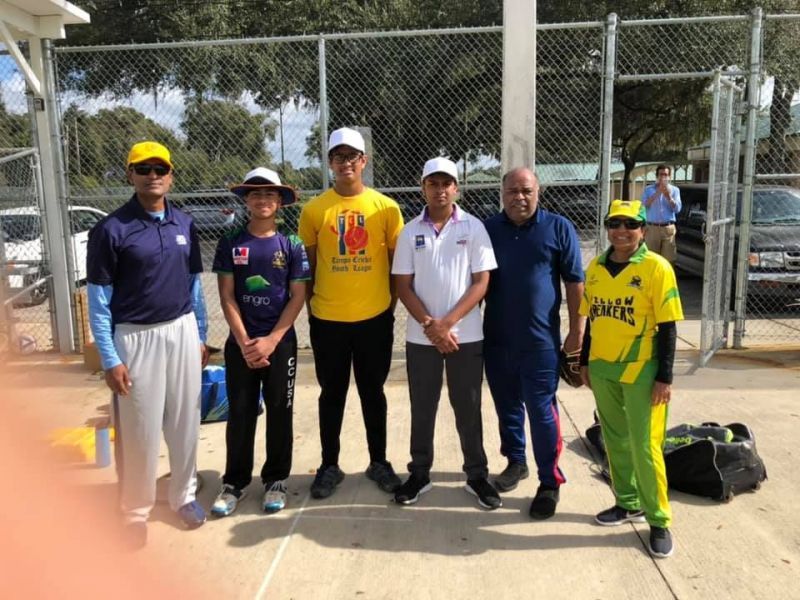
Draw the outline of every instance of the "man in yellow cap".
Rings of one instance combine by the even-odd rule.
[[[189,529],[201,526],[206,520],[204,509],[196,502],[196,452],[200,418],[201,371],[208,358],[205,342],[208,322],[198,273],[203,271],[198,235],[192,219],[169,202],[166,197],[173,180],[173,167],[169,150],[155,141],[135,143],[127,156],[127,176],[135,191],[129,201],[97,224],[89,233],[87,272],[90,320],[108,387],[112,390],[117,446],[117,463],[126,540],[133,549],[145,545],[147,537],[146,521],[155,502],[160,440],[162,428],[169,451],[170,474],[169,504]]]

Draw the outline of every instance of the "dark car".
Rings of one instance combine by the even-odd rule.
[[[200,237],[217,236],[233,228],[243,225],[246,220],[246,210],[241,200],[233,196],[210,199],[187,199],[180,208],[192,217]]]
[[[753,203],[750,246],[748,250],[748,302],[777,303],[782,306],[795,305],[800,297],[800,190],[789,187],[756,185],[753,190]],[[677,257],[676,266],[681,270],[700,276],[704,274],[706,221],[708,208],[708,186],[701,184],[685,184],[680,186],[683,207],[677,219]],[[736,232],[734,247],[734,258],[738,253],[738,226],[740,219],[742,194],[740,190],[737,196]]]

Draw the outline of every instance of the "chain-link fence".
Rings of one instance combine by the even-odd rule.
[[[53,346],[51,304],[50,306],[51,289],[47,248],[43,234],[42,215],[39,204],[40,190],[38,155],[34,149],[0,150],[0,252],[0,271],[3,275],[0,292],[0,352],[6,349],[19,353],[28,353],[38,350],[50,350]]]
[[[800,49],[800,19],[796,16],[767,16],[764,21],[762,57],[766,77],[762,83],[756,134],[755,170],[756,174],[751,206],[746,207],[751,217],[747,263],[745,316],[741,342],[746,345],[783,343],[800,339],[800,188],[800,107],[796,97],[800,84],[800,66],[796,58]]]
[[[272,166],[307,199],[330,184],[325,151],[327,133],[340,126],[359,126],[367,138],[372,158],[366,182],[398,200],[407,221],[424,206],[418,187],[420,169],[426,159],[443,153],[457,161],[462,175],[461,206],[479,217],[488,217],[499,208],[502,77],[502,27],[453,30],[351,34],[58,49],[56,57],[61,129],[68,182],[71,235],[81,235],[81,224],[126,202],[131,192],[125,177],[124,158],[131,143],[146,138],[159,139],[172,149],[177,169],[172,199],[193,215],[201,236],[205,266],[210,267],[217,237],[246,218],[242,204],[226,190],[254,165]],[[539,25],[537,36],[537,170],[542,184],[541,205],[570,217],[579,229],[587,261],[602,244],[598,227],[613,168],[624,174],[617,189],[638,189],[644,182],[635,180],[640,158],[630,148],[645,147],[644,155],[679,164],[691,159],[695,181],[707,181],[709,156],[694,158],[691,151],[708,145],[712,109],[708,84],[717,69],[746,85],[753,47],[763,47],[764,59],[757,72],[775,76],[772,107],[762,101],[761,120],[773,126],[760,126],[753,211],[755,220],[761,186],[780,184],[782,194],[793,196],[795,157],[793,90],[800,88],[790,51],[796,36],[797,20],[766,18],[763,36],[753,41],[751,16],[694,19]],[[218,305],[214,277],[203,276],[211,317],[211,342],[219,346],[228,331]],[[7,134],[9,76],[3,79],[4,113],[0,113],[0,136]],[[295,231],[302,204],[282,212],[284,229]],[[81,282],[83,259],[72,246],[75,282]],[[749,255],[767,265],[777,259],[775,249]],[[749,304],[747,336],[763,325],[748,322],[757,315]],[[301,345],[308,342],[303,314],[298,323]],[[404,317],[398,318],[396,340],[403,341]],[[669,145],[675,154],[661,157],[657,152]],[[782,264],[789,265],[793,250],[785,249]],[[674,139],[685,139],[685,149],[675,149]],[[747,298],[755,297],[751,276]],[[25,110],[9,113],[19,121]],[[784,153],[775,151],[779,135]]]

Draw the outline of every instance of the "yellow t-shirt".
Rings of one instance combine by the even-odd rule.
[[[658,323],[684,319],[674,270],[667,260],[651,251],[643,244],[631,258],[629,264],[613,278],[604,265],[607,253],[594,258],[586,270],[585,289],[579,310],[580,314],[589,318],[591,325],[591,343],[589,361],[599,360],[611,363],[627,363],[627,367],[623,369],[623,382],[631,382],[635,380],[645,362],[655,358],[654,341]]]
[[[404,222],[396,201],[370,188],[366,188],[357,196],[343,197],[332,188],[305,204],[301,213],[299,224],[299,235],[307,247],[316,247],[316,267],[314,277],[314,291],[311,301],[311,312],[317,318],[334,321],[353,322],[371,318],[383,312],[389,307],[391,299],[389,286],[390,266],[389,252],[393,252]]]

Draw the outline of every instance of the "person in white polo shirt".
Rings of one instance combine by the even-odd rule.
[[[467,476],[466,491],[477,497],[479,505],[487,509],[496,509],[502,505],[501,499],[488,480],[487,460],[483,446],[481,411],[481,391],[483,367],[482,321],[478,305],[487,290],[490,271],[497,268],[490,240],[481,221],[460,209],[454,202],[458,194],[457,167],[450,159],[439,157],[425,162],[422,178],[422,190],[427,204],[422,213],[407,224],[401,232],[394,255],[392,270],[399,298],[408,309],[406,352],[411,409],[410,477],[395,493],[395,501],[400,504],[415,504],[422,493],[431,490],[430,473],[433,461],[433,443],[436,414],[441,393],[443,374],[446,370],[449,398],[454,411],[464,459],[463,468]]]

